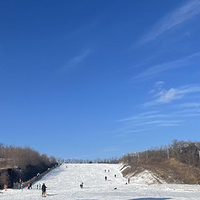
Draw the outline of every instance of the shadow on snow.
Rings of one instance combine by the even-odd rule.
[[[172,198],[137,198],[135,199],[128,199],[131,200],[167,200]],[[76,199],[79,200],[98,200],[96,199]]]
[[[135,199],[128,199],[131,200],[167,200],[172,198],[137,198]],[[79,200],[98,200],[96,199],[76,199]]]
[[[47,196],[54,196],[59,194],[47,194]]]
[[[131,200],[167,200],[172,198],[137,198],[135,199],[128,199]]]

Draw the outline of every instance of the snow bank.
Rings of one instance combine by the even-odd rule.
[[[148,184],[155,184],[166,183],[165,181],[160,178],[155,174],[147,170],[145,170],[140,173],[134,175],[132,176],[130,175],[128,176],[132,178],[130,178],[132,183]]]
[[[130,179],[132,183],[143,184],[161,184],[166,183],[165,181],[160,178],[157,174],[150,172],[152,171],[147,170],[143,170],[142,172],[135,171],[135,172],[127,174],[125,177],[126,178]],[[120,168],[121,173],[122,173],[127,169],[131,167],[127,165],[125,165]]]

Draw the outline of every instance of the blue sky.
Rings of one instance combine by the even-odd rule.
[[[199,141],[200,119],[200,0],[125,0],[75,0],[71,1],[39,0],[1,0],[0,5],[0,127],[1,142],[7,145],[24,146],[28,145],[42,153],[63,158],[79,158],[86,159],[118,157],[125,153],[145,150],[154,147],[170,144],[174,139],[183,140]]]

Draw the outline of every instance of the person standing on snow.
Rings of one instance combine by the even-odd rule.
[[[83,188],[83,181],[80,185],[80,188]]]
[[[45,184],[46,183],[43,183],[42,188],[42,196],[46,196],[46,188],[47,188]]]

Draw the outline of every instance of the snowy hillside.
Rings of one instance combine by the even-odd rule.
[[[47,187],[47,198],[55,200],[165,200],[169,199],[178,200],[195,200],[200,199],[200,186],[194,185],[184,185],[152,184],[148,182],[152,180],[152,176],[147,172],[145,172],[136,178],[137,177],[132,178],[130,184],[126,184],[127,179],[122,176],[119,170],[121,165],[103,164],[63,164],[58,168],[51,172],[42,179],[40,183],[45,183]],[[22,190],[4,190],[0,192],[0,200],[36,200],[41,199],[41,191],[37,189],[36,185],[39,183],[34,183],[33,189],[28,190],[26,187]],[[83,188],[79,188],[82,181],[83,183]],[[107,176],[107,181],[105,180],[105,176]],[[148,184],[144,184],[145,181]]]

